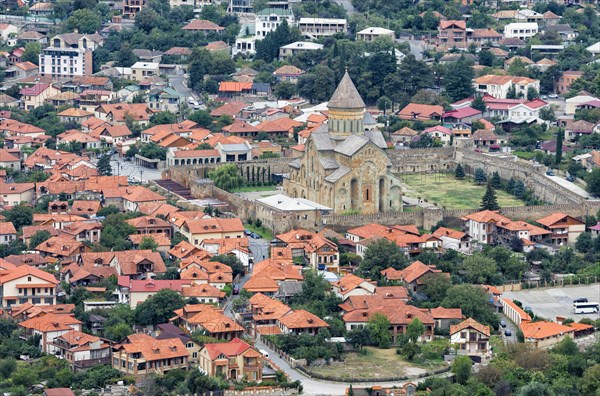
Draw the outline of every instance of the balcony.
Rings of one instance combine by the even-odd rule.
[[[79,369],[85,369],[99,365],[106,365],[111,364],[111,359],[110,355],[105,357],[101,358],[82,360],[80,360],[73,362],[73,364],[74,368]]]

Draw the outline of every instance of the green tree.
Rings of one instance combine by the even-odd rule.
[[[86,34],[91,34],[97,32],[101,26],[101,22],[99,17],[97,13],[89,9],[81,9],[76,11],[68,18],[65,26],[66,30],[71,32],[77,29],[79,33]]]
[[[104,154],[99,160],[97,164],[97,169],[100,174],[106,176],[111,176],[112,174],[112,166],[110,162],[111,158],[109,154]]]
[[[126,238],[130,235],[135,233],[136,231],[135,227],[125,222],[128,218],[124,213],[116,213],[115,214],[111,214],[106,217],[103,223],[103,228],[100,240],[100,244],[105,247],[112,250],[117,251],[129,250],[131,247],[131,242]]]
[[[484,284],[488,283],[490,278],[497,272],[497,264],[493,259],[480,254],[475,254],[464,258],[462,265],[462,269],[465,273],[464,277],[467,282],[474,284]]]
[[[590,173],[586,176],[587,190],[590,194],[597,196],[600,195],[600,168],[594,168],[591,173]]]
[[[486,188],[486,191],[482,199],[481,208],[483,210],[496,210],[500,209],[497,199],[496,194],[491,181],[488,181]]]
[[[156,253],[158,246],[158,244],[153,238],[149,237],[144,237],[140,243],[139,248],[141,250],[151,250]]]
[[[129,42],[125,42],[118,50],[115,55],[116,66],[121,67],[130,67],[140,59],[134,54]]]
[[[471,107],[484,113],[487,111],[487,106],[484,100],[483,99],[482,95],[475,95],[475,96],[471,104]]]
[[[456,356],[452,363],[451,371],[455,376],[456,381],[460,384],[466,384],[471,375],[472,364],[472,360],[467,356]]]
[[[170,289],[163,289],[147,299],[136,307],[134,315],[134,320],[136,324],[143,325],[156,325],[162,323],[168,323],[169,319],[173,316],[173,311],[182,308],[185,304],[182,296],[178,293]]]
[[[495,57],[490,51],[486,49],[482,49],[478,54],[479,62],[480,65],[491,67],[494,63],[495,61]]]
[[[527,90],[527,94],[526,96],[528,101],[531,101],[539,97],[539,93],[535,88],[530,86]]]
[[[463,55],[459,60],[448,67],[448,72],[445,79],[445,90],[448,96],[454,101],[470,97],[474,91],[472,83],[474,76],[472,65]]]
[[[49,231],[45,230],[40,230],[35,233],[30,239],[29,246],[30,250],[33,250],[39,245],[52,237],[52,236]]]
[[[600,388],[600,364],[595,364],[597,365],[592,366],[585,370],[583,377],[580,383],[580,389],[583,395],[597,395]]]
[[[539,112],[539,117],[543,120],[550,122],[555,122],[556,120],[556,116],[554,111],[552,107],[550,106],[546,106],[548,107],[543,107]]]
[[[2,212],[8,222],[10,222],[14,225],[15,229],[20,230],[23,226],[27,226],[32,225],[33,221],[33,210],[31,207],[21,204],[20,204],[8,210]]]
[[[114,325],[106,327],[104,331],[104,336],[109,339],[116,342],[122,341],[124,338],[133,333],[132,326],[126,323],[122,322]]]
[[[162,112],[154,113],[150,118],[150,122],[155,125],[169,124],[173,124],[177,123],[177,115],[169,111],[160,111]]]
[[[517,95],[516,86],[513,84],[512,83],[508,90],[506,95],[507,99],[517,99]]]
[[[386,96],[381,96],[377,101],[377,106],[379,110],[383,111],[385,117],[386,111],[391,108],[392,103],[390,99]]]
[[[120,209],[117,207],[113,205],[109,205],[105,207],[104,207],[98,211],[97,216],[101,217],[105,217],[111,214],[120,213]]]
[[[436,273],[432,274],[429,274],[423,277],[423,292],[427,297],[429,302],[435,305],[439,305],[442,301],[446,295],[448,288],[451,287],[451,282],[448,276],[444,274],[440,273]]]
[[[494,171],[492,175],[491,182],[491,184],[494,189],[498,189],[502,188],[502,180],[499,173],[496,171]]]
[[[490,307],[488,301],[489,299],[484,289],[475,285],[463,284],[465,285],[456,285],[449,288],[441,306],[448,308],[461,308],[462,312],[465,317],[471,317],[483,324],[487,324],[494,328],[498,326],[498,319]]]
[[[528,74],[527,65],[519,58],[514,57],[512,62],[509,66],[507,73],[512,76],[518,76],[527,77]]]
[[[590,233],[588,232],[582,232],[577,238],[575,246],[576,250],[581,253],[586,253],[590,252],[593,248],[594,246],[592,237]]]
[[[516,180],[514,186],[513,193],[516,197],[521,198],[524,196],[526,190],[525,187],[524,183],[520,180]]]
[[[407,336],[411,342],[416,343],[419,337],[421,337],[425,332],[425,327],[423,323],[417,318],[415,318],[407,325],[406,334]]]
[[[12,357],[7,357],[9,358],[1,359],[0,362],[0,376],[5,379],[9,379],[14,371],[16,370],[17,366],[16,360]]]
[[[244,180],[238,173],[237,167],[233,164],[228,164],[219,167],[209,173],[209,178],[214,181],[215,185],[217,187],[227,191],[231,191],[244,185]]]
[[[487,182],[487,176],[485,172],[482,168],[476,168],[474,174],[474,179],[475,183],[481,185]]]
[[[390,326],[390,322],[388,318],[384,315],[380,313],[374,313],[366,325],[369,329],[371,337],[371,341],[376,344],[380,348],[389,348],[392,340],[391,334],[389,330]]]
[[[562,161],[564,135],[564,131],[561,127],[557,132],[556,145],[556,154],[555,161],[558,167]]]
[[[465,175],[464,169],[460,163],[458,163],[455,169],[455,178],[460,180],[464,179]]]
[[[24,48],[25,48],[25,51],[22,56],[21,59],[22,62],[26,62],[28,61],[33,63],[36,65],[40,64],[39,63],[39,56],[41,52],[41,48],[40,44],[35,42],[30,42],[32,43],[27,43]]]
[[[160,146],[153,142],[142,145],[138,154],[147,158],[154,159],[165,160],[167,155],[168,149]]]
[[[549,385],[539,382],[532,382],[519,389],[516,395],[519,396],[556,396]]]
[[[359,265],[358,272],[364,277],[376,280],[381,278],[381,274],[380,271],[390,267],[397,269],[402,269],[407,265],[407,261],[406,257],[398,245],[393,242],[383,238],[371,243],[364,255],[363,259]]]
[[[232,273],[234,278],[239,274],[242,274],[244,271],[244,267],[242,263],[236,256],[223,254],[224,255],[216,255],[210,258],[210,261],[215,262],[219,262],[228,266],[232,269]]]
[[[318,65],[312,73],[306,73],[299,78],[297,85],[298,94],[312,102],[320,102],[328,100],[332,95],[336,87],[335,74],[327,65]]]
[[[296,91],[296,85],[288,81],[282,81],[276,85],[274,90],[275,96],[279,99],[284,100],[291,99],[295,95]]]

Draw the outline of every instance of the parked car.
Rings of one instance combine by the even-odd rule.
[[[194,98],[192,97],[188,97],[188,103],[191,104],[192,104],[196,102]]]
[[[246,229],[244,231],[244,235],[247,236],[251,236],[252,232],[250,230]]]
[[[232,291],[234,295],[240,294],[239,293],[240,290],[239,285],[235,284],[237,285],[233,285],[233,291]]]
[[[548,97],[549,98],[553,99],[557,99],[558,97],[558,95],[556,94],[549,94]]]
[[[509,337],[509,336],[513,335],[512,334],[511,330],[508,329],[504,331],[505,336]]]
[[[261,237],[260,235],[254,232],[253,231],[250,235],[251,238],[256,239],[260,239]]]
[[[575,179],[572,175],[568,175],[566,178],[566,180],[570,182],[574,182],[575,180]]]
[[[504,328],[505,327],[507,326],[506,322],[503,320],[500,321],[500,326]]]
[[[554,172],[552,170],[548,170],[546,173],[546,175],[551,176],[555,176]]]
[[[575,299],[574,298],[573,303],[587,303],[588,301],[588,299],[584,297],[579,298]]]

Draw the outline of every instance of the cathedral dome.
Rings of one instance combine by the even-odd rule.
[[[339,109],[361,109],[365,108],[365,104],[354,84],[347,71],[346,71],[339,84],[328,103],[328,108]]]

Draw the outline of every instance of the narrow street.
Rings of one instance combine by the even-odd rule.
[[[275,352],[260,342],[256,342],[255,347],[269,353],[269,359],[289,376],[291,381],[300,381],[303,386],[303,394],[308,395],[345,395],[349,384],[329,382],[308,377],[303,373],[294,369],[283,359]],[[407,382],[420,383],[424,378],[407,381],[387,382],[375,382],[353,383],[353,386],[380,386],[385,387],[400,386]],[[439,375],[443,376],[444,374]]]

